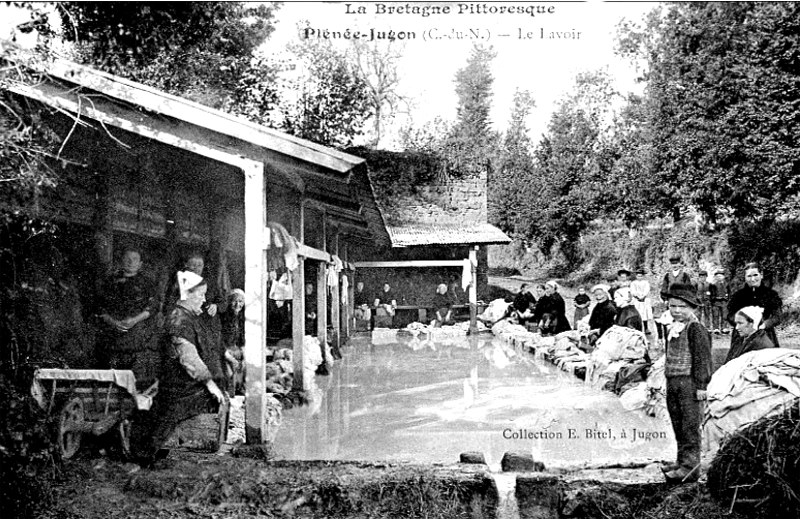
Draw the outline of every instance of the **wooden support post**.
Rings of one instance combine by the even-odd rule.
[[[348,272],[345,266],[345,270],[342,271],[342,278],[348,277],[348,292],[346,295],[347,303],[343,306],[342,315],[342,327],[345,339],[346,342],[351,335],[352,315],[351,309],[353,304],[350,288],[354,279]],[[348,263],[348,247],[346,243],[340,246],[340,258],[345,265]]]
[[[469,252],[469,257],[471,276],[471,282],[469,288],[470,327],[470,333],[473,334],[477,333],[477,256],[478,246],[473,246]]]
[[[244,212],[245,216],[245,291],[247,295],[245,309],[245,341],[248,347],[243,348],[246,374],[245,401],[245,436],[248,444],[258,444],[266,442],[268,438],[266,422],[265,364],[267,331],[266,324],[266,285],[267,277],[266,252],[263,246],[264,230],[266,226],[266,189],[263,163],[247,161],[242,165],[245,181]]]
[[[304,370],[304,360],[303,341],[305,334],[305,322],[306,318],[304,266],[305,260],[302,256],[298,258],[299,265],[292,273],[293,291],[292,318],[293,357],[294,369],[294,387],[298,389],[305,390],[310,388],[310,382],[305,375]]]
[[[317,267],[317,306],[316,310],[317,316],[317,337],[322,348],[323,356],[323,362],[327,362],[332,359],[327,359],[325,345],[327,337],[327,263],[323,262],[318,262]]]
[[[333,344],[331,345],[334,351],[338,353],[341,347],[341,341],[340,337],[341,331],[341,325],[340,312],[341,308],[340,287],[341,281],[340,274],[337,274],[337,283],[332,287],[331,294],[331,302],[330,306],[331,310],[331,323],[333,327]],[[339,246],[339,233],[336,231],[333,238],[333,252],[338,258]]]
[[[348,295],[347,316],[348,328],[348,337],[352,335],[356,331],[354,311],[355,310],[354,306],[355,284],[356,284],[355,277],[355,273],[353,272],[349,274],[350,280],[349,278]]]
[[[331,302],[330,306],[331,314],[331,324],[333,328],[333,342],[331,345],[332,349],[336,352],[340,351],[341,344],[340,335],[341,331],[340,324],[340,313],[341,305],[339,279],[338,282],[335,286],[331,287]],[[340,277],[338,273],[336,277]]]

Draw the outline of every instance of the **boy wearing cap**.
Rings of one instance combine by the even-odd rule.
[[[714,280],[709,287],[711,307],[711,327],[715,334],[724,333],[728,333],[729,331],[725,317],[727,310],[727,305],[730,294],[729,284],[725,278],[725,271],[721,269],[715,270]]]
[[[684,270],[681,257],[676,255],[669,258],[670,266],[670,270],[665,275],[661,284],[660,293],[662,300],[667,301],[670,288],[672,284],[694,285],[690,275]]]
[[[675,322],[670,326],[667,339],[665,371],[667,391],[667,406],[678,446],[677,463],[665,465],[662,469],[668,482],[675,483],[697,481],[699,474],[702,405],[706,397],[706,388],[712,373],[711,344],[710,334],[697,319],[696,312],[700,304],[696,296],[696,288],[690,284],[673,284],[667,295],[670,313]]]

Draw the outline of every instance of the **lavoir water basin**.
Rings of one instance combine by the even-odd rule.
[[[643,463],[674,459],[676,446],[670,423],[637,411],[626,411],[615,394],[590,387],[581,380],[528,352],[512,347],[489,335],[432,342],[393,332],[391,336],[362,334],[352,339],[328,376],[316,376],[310,405],[286,410],[274,446],[279,460],[350,460],[448,464],[458,462],[460,453],[472,451],[482,452],[487,463],[496,470],[505,452],[529,453],[548,468],[572,468]]]

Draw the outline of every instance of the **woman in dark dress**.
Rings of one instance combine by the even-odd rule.
[[[782,300],[776,291],[763,285],[763,270],[755,263],[748,263],[745,267],[745,279],[746,285],[733,294],[729,300],[727,320],[734,326],[736,313],[743,308],[751,306],[763,308],[763,319],[759,327],[764,330],[766,335],[775,347],[780,347],[774,326],[780,323],[782,310]],[[735,352],[741,350],[743,338],[741,334],[734,329],[731,335],[731,341],[729,356]]]
[[[436,293],[433,300],[433,312],[435,317],[434,327],[440,327],[445,324],[452,324],[452,307],[454,303],[452,294],[448,292],[447,285],[443,283],[438,285]]]
[[[572,329],[566,317],[565,310],[565,303],[562,297],[558,292],[558,284],[554,281],[550,281],[545,284],[545,293],[537,305],[537,311],[541,316],[539,323],[542,335],[554,335]]]
[[[206,412],[213,412],[225,398],[217,383],[224,379],[222,367],[223,354],[200,320],[207,287],[204,279],[190,271],[177,273],[180,297],[167,318],[163,351],[159,390],[150,411],[137,415],[133,428],[131,442],[134,454],[141,465],[150,466],[156,459],[167,455],[160,449],[180,422]]]
[[[593,287],[592,292],[596,303],[590,315],[589,321],[590,331],[590,342],[593,343],[607,330],[615,324],[617,309],[613,302],[610,300],[609,287],[601,284]]]
[[[616,326],[627,327],[639,331],[643,331],[643,325],[641,317],[638,311],[634,305],[632,295],[629,287],[619,287],[614,295],[614,303],[618,310],[615,322]]]
[[[763,309],[760,307],[751,306],[740,309],[735,316],[735,330],[743,338],[736,349],[730,348],[725,361],[726,363],[748,352],[776,347],[767,335],[765,330],[759,329],[763,316]]]

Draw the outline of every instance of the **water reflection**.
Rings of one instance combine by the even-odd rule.
[[[327,377],[316,377],[316,389],[312,405],[286,410],[275,445],[278,456],[284,459],[401,460],[424,463],[457,461],[461,451],[482,451],[490,464],[497,464],[506,451],[530,452],[551,467],[674,458],[675,444],[669,423],[623,409],[615,395],[588,387],[582,381],[548,363],[493,338],[458,338],[435,342],[423,336],[395,338],[391,343],[373,344],[367,336],[354,338]],[[645,439],[644,431],[658,433],[656,438]]]

